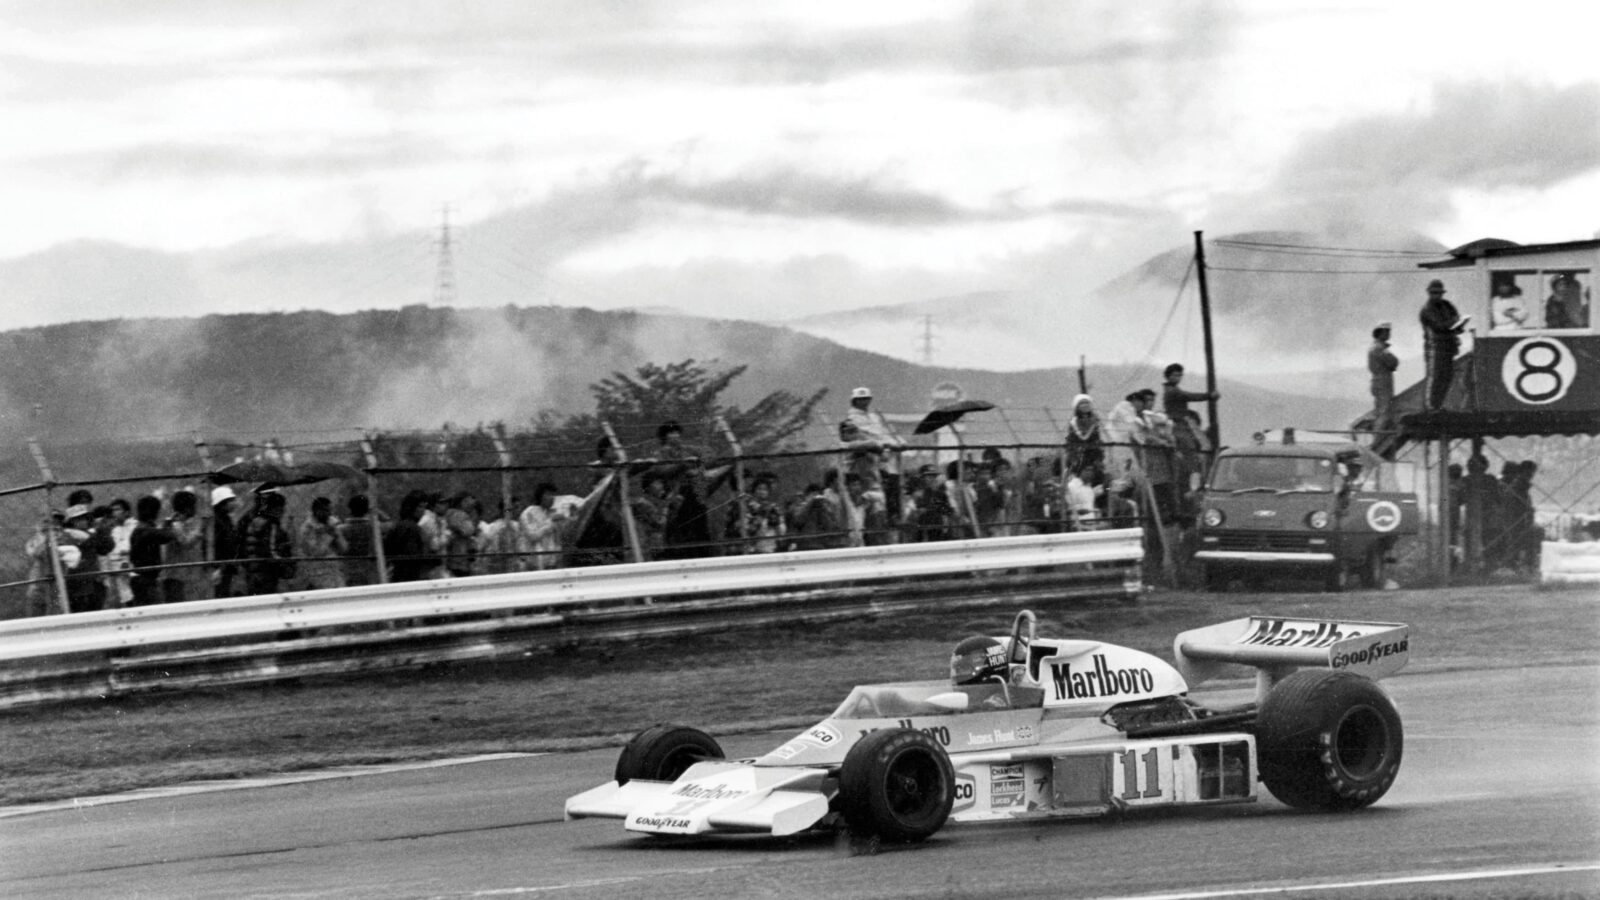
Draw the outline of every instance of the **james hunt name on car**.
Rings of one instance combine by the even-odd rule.
[[[1142,667],[1112,669],[1103,654],[1093,654],[1093,669],[1074,672],[1071,663],[1052,663],[1051,670],[1056,700],[1099,698],[1152,692],[1155,688],[1155,679],[1150,669]]]

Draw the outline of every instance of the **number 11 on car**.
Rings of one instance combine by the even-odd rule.
[[[1159,746],[1135,746],[1111,754],[1114,795],[1127,803],[1161,798],[1164,794],[1163,785],[1171,782],[1171,765],[1163,765],[1165,755]]]

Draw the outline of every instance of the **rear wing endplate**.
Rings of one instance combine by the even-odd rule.
[[[1401,670],[1409,659],[1409,626],[1403,624],[1319,619],[1296,619],[1262,616],[1252,616],[1180,633],[1173,642],[1177,668],[1191,686],[1213,678],[1228,664],[1241,664],[1264,670],[1273,681],[1300,667],[1321,667],[1352,671],[1377,680]]]

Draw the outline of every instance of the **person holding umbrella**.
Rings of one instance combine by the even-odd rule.
[[[862,386],[852,390],[849,410],[839,426],[839,439],[842,447],[850,452],[850,470],[862,478],[864,490],[880,490],[885,471],[881,468],[891,454],[899,454],[906,446],[906,442],[894,433],[881,413],[871,410],[873,395],[869,387]]]
[[[286,506],[286,498],[276,488],[258,492],[257,507],[243,530],[241,555],[246,579],[247,594],[254,595],[277,593],[280,580],[294,577],[296,569],[293,553],[293,541],[281,522]]]

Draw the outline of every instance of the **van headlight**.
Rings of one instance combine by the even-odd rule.
[[[1207,527],[1216,528],[1223,524],[1225,517],[1221,510],[1216,508],[1208,508],[1203,511],[1201,519],[1203,525]]]
[[[1311,528],[1320,530],[1325,529],[1330,525],[1330,516],[1328,512],[1324,510],[1318,510],[1311,513],[1307,518],[1307,523]]]

